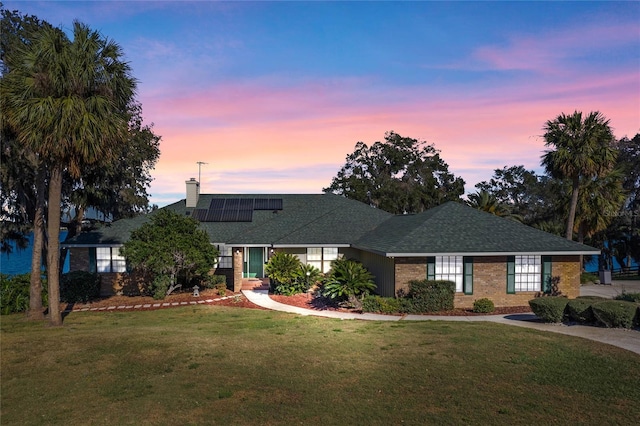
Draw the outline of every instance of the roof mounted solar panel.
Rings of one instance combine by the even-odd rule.
[[[249,210],[239,210],[238,213],[237,221],[240,222],[252,222],[253,210],[253,209]]]
[[[215,198],[211,200],[209,208],[210,210],[214,210],[221,209],[224,207],[225,199]]]
[[[253,210],[254,208],[254,199],[252,198],[244,198],[239,200],[239,209],[242,210]]]
[[[255,198],[254,210],[283,210],[283,199],[267,198]]]

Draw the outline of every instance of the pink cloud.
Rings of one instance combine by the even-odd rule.
[[[586,52],[626,45],[630,43],[636,43],[640,36],[640,27],[636,22],[605,24],[600,23],[584,25],[578,28],[569,28],[532,36],[522,36],[512,37],[506,46],[481,46],[471,56],[490,69],[503,70],[531,70],[545,74],[554,73],[568,66],[567,59],[578,58]]]

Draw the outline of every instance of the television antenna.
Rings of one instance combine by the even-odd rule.
[[[198,166],[198,182],[200,185],[201,181],[201,166],[204,165],[208,164],[208,163],[200,161],[197,162]]]

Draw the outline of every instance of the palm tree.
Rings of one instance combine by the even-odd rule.
[[[546,151],[542,158],[542,164],[553,178],[570,180],[572,186],[571,199],[566,229],[566,238],[572,241],[579,192],[582,180],[595,179],[606,173],[614,166],[616,159],[616,151],[612,144],[615,140],[608,120],[599,112],[592,112],[583,119],[582,113],[577,111],[570,115],[561,114],[555,120],[547,122],[544,128],[545,145],[556,149]]]
[[[477,192],[469,194],[468,197],[467,205],[476,209],[482,211],[501,217],[508,218],[522,223],[522,217],[516,214],[514,214],[510,211],[509,207],[502,203],[500,203],[495,195],[485,190],[478,190]]]
[[[57,28],[41,28],[33,37],[31,42],[12,52],[16,56],[8,59],[11,66],[1,82],[3,115],[10,127],[16,132],[18,140],[41,158],[49,173],[47,232],[47,263],[50,325],[62,325],[62,320],[59,307],[59,240],[61,195],[63,171],[79,178],[86,164],[111,160],[112,147],[124,141],[127,128],[126,106],[133,100],[136,82],[130,75],[130,66],[121,59],[123,53],[117,44],[101,37],[99,33],[78,22],[73,23],[73,41]]]

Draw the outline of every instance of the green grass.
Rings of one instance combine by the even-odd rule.
[[[328,425],[361,424],[634,424],[640,416],[640,357],[628,351],[573,337],[490,323],[416,322],[395,323],[333,320],[265,311],[211,306],[199,306],[145,312],[75,313],[66,318],[64,327],[54,329],[25,321],[20,314],[1,318],[1,425],[63,424],[67,425],[162,424],[285,425],[294,424]]]

